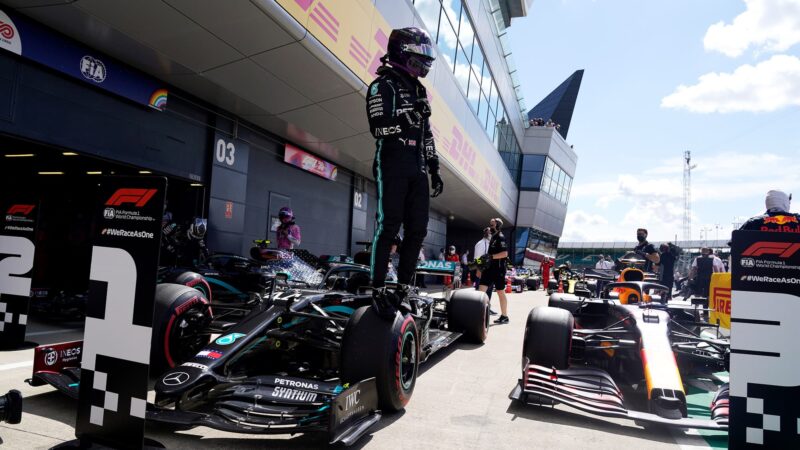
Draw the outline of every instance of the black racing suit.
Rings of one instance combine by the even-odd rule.
[[[777,232],[800,233],[800,215],[788,212],[778,211],[772,211],[760,216],[753,217],[743,224],[739,230],[749,230],[760,231]]]
[[[402,224],[404,231],[403,244],[400,250],[398,273],[398,283],[409,284],[415,270],[420,249],[427,232],[429,208],[429,189],[428,172],[439,173],[439,163],[429,122],[430,110],[425,89],[419,81],[398,70],[385,66],[378,69],[378,77],[369,87],[366,106],[371,134],[377,139],[373,171],[378,187],[377,226],[372,248],[371,271],[373,287],[381,287],[385,284],[390,247]]]

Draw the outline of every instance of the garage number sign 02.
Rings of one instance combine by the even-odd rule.
[[[0,347],[9,348],[17,347],[24,342],[31,291],[32,279],[30,275],[34,264],[35,245],[34,240],[38,211],[35,202],[21,202],[17,198],[16,201],[4,202],[0,203],[0,209],[4,214],[0,218]]]

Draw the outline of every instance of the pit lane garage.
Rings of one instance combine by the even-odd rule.
[[[91,218],[95,204],[95,191],[99,178],[105,175],[137,176],[162,175],[152,170],[125,164],[84,154],[65,148],[57,148],[0,134],[0,152],[2,156],[0,167],[0,191],[4,200],[38,205],[38,224],[35,239],[36,250],[32,286],[31,316],[33,321],[27,331],[35,336],[41,332],[42,320],[50,328],[62,325],[72,328],[81,326],[88,287],[92,228]],[[204,211],[206,188],[201,184],[171,176],[168,180],[167,209],[173,221],[187,221]]]

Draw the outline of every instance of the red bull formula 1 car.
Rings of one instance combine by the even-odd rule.
[[[436,299],[413,290],[392,319],[381,318],[371,306],[372,294],[363,281],[370,268],[350,263],[332,264],[327,274],[278,271],[283,260],[274,260],[275,281],[266,295],[247,310],[215,307],[214,318],[199,312],[208,307],[197,289],[175,284],[159,285],[156,297],[188,306],[173,313],[188,326],[175,326],[172,334],[154,328],[154,349],[160,339],[184,339],[188,344],[170,369],[155,378],[156,401],[147,408],[147,420],[180,429],[204,426],[235,432],[265,434],[312,432],[328,432],[330,443],[352,444],[380,419],[382,410],[396,411],[405,407],[413,393],[419,364],[462,337],[481,344],[488,335],[489,306],[486,294],[473,290],[451,291]],[[50,384],[76,398],[79,390],[80,342],[36,349],[32,385]],[[432,261],[417,268],[417,275],[454,275],[457,263]],[[196,306],[192,317],[182,315]],[[179,330],[192,330],[182,336]]]
[[[687,368],[707,367],[712,371],[727,370],[729,358],[729,342],[708,331],[716,326],[700,321],[698,307],[668,304],[666,300],[667,288],[653,282],[638,281],[634,282],[612,282],[603,287],[599,298],[581,297],[570,294],[552,294],[548,305],[533,308],[527,320],[522,357],[522,376],[509,398],[528,404],[549,405],[560,403],[596,415],[631,419],[639,423],[652,423],[680,427],[725,430],[728,424],[727,389],[720,388],[711,406],[712,419],[688,418],[682,375]]]

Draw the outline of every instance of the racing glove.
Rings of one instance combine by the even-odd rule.
[[[430,197],[436,197],[440,195],[443,191],[443,181],[439,173],[440,172],[431,172],[431,188],[433,192]]]
[[[420,98],[415,101],[414,106],[414,111],[418,113],[422,118],[429,118],[431,115],[431,110],[430,105],[427,98]]]

